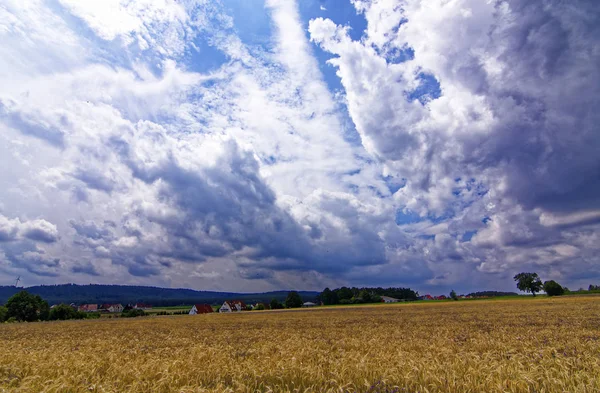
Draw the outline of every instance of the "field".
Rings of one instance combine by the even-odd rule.
[[[540,298],[526,300],[439,302],[288,311],[249,312],[236,315],[175,316],[0,325],[0,392],[370,392],[600,392],[600,299],[596,297]]]

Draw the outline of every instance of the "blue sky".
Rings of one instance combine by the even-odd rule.
[[[599,236],[600,210],[598,103],[600,95],[599,9],[592,1],[576,0],[570,7],[557,0],[542,3],[511,0],[490,3],[472,0],[422,2],[417,0],[225,1],[89,1],[67,0],[23,2],[8,0],[0,8],[0,283],[6,286],[21,276],[25,285],[64,283],[116,283],[236,291],[256,291],[286,288],[315,289],[345,285],[409,286],[424,293],[514,288],[511,276],[522,271],[534,271],[573,288],[600,282]]]

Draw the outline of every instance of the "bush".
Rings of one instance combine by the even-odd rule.
[[[129,318],[145,316],[147,315],[145,311],[140,309],[130,309],[132,310],[125,311],[120,315],[123,317]]]
[[[68,305],[64,304],[60,304],[50,310],[49,315],[49,320],[60,320],[81,319],[86,319],[86,314],[82,312],[79,312]]]
[[[548,296],[560,296],[564,294],[564,288],[559,284],[553,280],[548,281],[544,282],[543,286],[543,290],[545,291]]]
[[[274,310],[275,309],[282,309],[283,307],[283,306],[277,299],[273,298],[270,303],[270,309]]]
[[[256,305],[254,309],[255,310],[265,310],[265,306],[261,303],[260,303]]]
[[[2,306],[0,306],[0,323],[5,322],[7,318],[8,311],[6,307]]]

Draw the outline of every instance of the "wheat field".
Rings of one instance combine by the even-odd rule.
[[[0,325],[0,392],[373,392],[600,392],[600,297],[574,297],[509,300],[443,302],[328,308],[310,310],[251,312],[233,315],[176,316]]]

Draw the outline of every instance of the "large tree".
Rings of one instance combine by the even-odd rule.
[[[33,295],[25,291],[21,291],[9,298],[6,304],[7,312],[7,318],[14,318],[18,321],[22,321],[31,322],[39,320],[48,320],[49,308],[48,303],[42,299],[39,295]]]
[[[302,306],[303,304],[302,300],[299,294],[295,291],[291,291],[290,293],[289,291],[287,298],[286,297],[285,304],[286,308],[297,308]]]
[[[529,293],[532,293],[535,298],[535,292],[540,292],[543,286],[542,282],[537,273],[527,273],[523,272],[518,274],[514,276],[514,279],[517,283],[517,288],[522,291],[525,291]]]
[[[544,282],[543,287],[544,290],[548,296],[559,296],[563,295],[565,291],[563,287],[560,284],[553,280],[548,281]]]
[[[337,304],[338,300],[336,292],[332,291],[328,288],[325,288],[321,294],[320,295],[320,299],[323,303],[324,305],[328,305]]]

